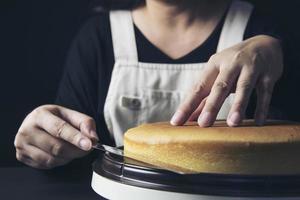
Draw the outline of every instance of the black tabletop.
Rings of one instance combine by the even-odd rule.
[[[92,171],[83,172],[74,170],[66,172],[67,171],[53,170],[39,170],[28,167],[16,167],[12,168],[0,168],[0,199],[39,199],[48,200],[52,199],[59,200],[64,200],[68,199],[77,200],[81,200],[105,199],[98,195],[92,190],[91,185],[91,179]]]

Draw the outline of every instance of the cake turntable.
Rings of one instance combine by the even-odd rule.
[[[159,200],[195,200],[227,200],[231,199],[248,200],[252,199],[265,200],[275,199],[276,200],[283,200],[300,199],[300,175],[278,175],[274,176],[268,175],[267,176],[261,175],[238,175],[202,173],[198,174],[179,174],[162,169],[156,168],[150,165],[106,152],[107,153],[99,153],[99,157],[93,164],[93,169],[92,186],[93,190],[101,196],[108,199],[137,200],[141,199],[146,200],[154,199]]]

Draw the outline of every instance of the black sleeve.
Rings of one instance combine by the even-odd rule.
[[[56,99],[56,104],[86,114],[91,117],[95,118],[97,114],[96,110],[97,104],[97,66],[96,61],[101,62],[101,49],[97,46],[98,36],[91,30],[95,29],[93,20],[88,20],[83,26],[75,38],[69,50],[65,63],[63,76],[61,80]],[[83,158],[76,159],[67,165],[56,168],[59,171],[68,171],[81,169],[83,174],[90,171],[91,164],[96,156],[95,152]]]
[[[299,56],[295,56],[295,46],[293,45],[295,38],[291,37],[282,23],[279,23],[279,18],[272,15],[267,15],[256,9],[254,9],[245,32],[244,39],[248,39],[257,35],[266,35],[271,36],[280,40],[283,53],[284,63],[284,68],[282,76],[280,80],[278,80],[275,86],[271,103],[269,117],[279,119],[298,121],[300,121],[300,116],[299,95],[295,95],[295,91],[298,84],[299,86],[299,71],[297,57]],[[256,97],[255,93],[253,93],[248,109],[248,116],[253,117],[256,104]]]
[[[90,20],[85,23],[76,37],[73,42],[67,56],[65,63],[64,70],[64,74],[59,87],[56,100],[56,104],[81,112],[95,118],[97,109],[97,73],[98,75],[97,67],[97,63],[102,63],[102,55],[101,50],[99,47],[99,36],[92,31],[95,25],[94,20]]]
[[[56,99],[56,104],[85,114],[93,118],[96,122],[99,139],[102,143],[114,145],[107,130],[104,120],[103,113],[103,108],[110,79],[110,75],[112,70],[113,56],[110,28],[107,14],[103,14],[92,17],[86,21],[75,38],[69,50],[65,63],[63,76],[61,80]],[[97,157],[98,153],[97,151],[93,151],[89,156],[72,161],[71,163],[65,166],[59,167],[59,170],[80,169],[91,171],[90,167],[93,160]]]
[[[254,8],[250,18],[245,32],[244,39],[249,39],[247,38],[253,37],[257,35],[268,35],[276,38],[280,40],[283,39],[283,32],[282,28],[278,22],[277,18],[273,16],[275,14],[267,14],[256,8]]]
[[[108,13],[101,13],[91,17],[87,21],[82,27],[72,44],[68,53],[65,64],[64,72],[57,95],[56,104],[85,114],[93,118],[96,123],[98,136],[102,143],[113,145],[113,141],[107,129],[104,118],[103,109],[110,81],[114,60],[111,35],[109,19]]]

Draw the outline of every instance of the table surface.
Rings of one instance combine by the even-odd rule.
[[[91,171],[84,174],[79,171],[71,171],[67,173],[53,170],[49,171],[42,170],[38,170],[28,167],[15,167],[11,168],[0,168],[0,199],[38,199],[49,200],[51,199],[60,200],[64,199],[81,200],[105,199],[96,194],[91,187],[91,177],[92,173]]]

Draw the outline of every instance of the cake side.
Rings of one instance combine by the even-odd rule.
[[[271,139],[257,138],[253,141],[248,139],[252,137],[246,137],[248,140],[237,140],[234,138],[227,138],[227,132],[216,132],[210,135],[209,134],[202,138],[194,135],[199,134],[189,130],[185,132],[178,132],[174,135],[171,131],[161,131],[161,126],[169,126],[164,124],[149,124],[145,130],[145,125],[131,130],[125,134],[124,145],[125,155],[144,162],[158,166],[167,167],[171,169],[179,169],[188,173],[192,172],[207,173],[242,174],[300,174],[300,157],[298,156],[300,152],[300,141],[297,139],[300,132],[284,133],[285,136],[280,135],[276,138]],[[293,127],[284,127],[285,130],[297,130],[299,125],[290,125]],[[223,140],[219,138],[217,140],[213,137],[218,137],[223,134]],[[176,129],[176,127],[171,127],[171,129]],[[158,134],[155,130],[160,130]],[[146,140],[150,138],[153,140]]]
[[[163,122],[150,124],[146,124],[130,129],[126,132],[125,137],[132,140],[140,143],[157,144],[172,143],[181,142],[194,143],[198,141],[216,142],[215,141],[225,142],[246,143],[244,142],[255,143],[280,143],[294,141],[300,141],[300,126],[299,124],[283,122],[272,123],[270,122],[262,127],[254,126],[254,122],[250,121],[242,126],[233,128],[226,125],[226,122],[216,122],[213,127],[205,128],[200,128],[196,122],[189,123],[183,126],[172,126],[167,122]],[[136,132],[139,132],[139,137],[136,137]]]
[[[299,143],[290,145],[285,144],[267,145],[258,145],[241,147],[237,145],[231,144],[224,145],[216,143],[214,144],[197,144],[192,147],[181,144],[152,145],[136,143],[126,139],[124,144],[125,155],[127,156],[156,166],[167,167],[171,169],[179,169],[188,173],[192,172],[205,173],[243,174],[300,174],[300,157],[293,157],[290,155],[299,155],[300,152]]]

